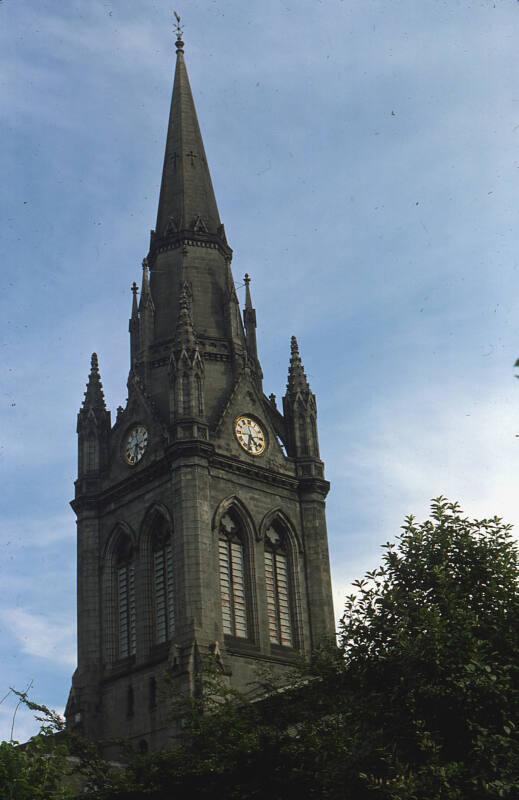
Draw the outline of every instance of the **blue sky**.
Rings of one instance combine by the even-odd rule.
[[[321,449],[331,484],[328,520],[337,612],[351,581],[380,562],[380,544],[395,537],[406,513],[426,516],[430,498],[442,493],[461,502],[469,516],[499,515],[519,523],[516,482],[519,465],[519,391],[512,366],[519,353],[519,245],[516,226],[519,195],[519,4],[514,0],[309,0],[245,3],[235,0],[178,0],[185,24],[186,57],[220,211],[234,255],[233,269],[238,285],[245,271],[251,274],[266,392],[284,393],[291,333],[298,336],[306,370],[318,400]],[[170,2],[163,0],[3,0],[0,4],[0,112],[2,123],[0,210],[2,380],[0,394],[1,546],[0,589],[0,699],[12,684],[21,689],[34,680],[34,698],[63,709],[75,660],[75,522],[69,507],[76,467],[75,425],[92,351],[97,350],[110,409],[124,403],[128,362],[129,286],[138,276],[155,218],[174,63]],[[14,704],[9,697],[0,707],[0,736],[9,737]],[[21,740],[33,730],[29,717],[20,710],[14,732]]]

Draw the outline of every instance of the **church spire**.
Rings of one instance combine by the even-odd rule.
[[[196,112],[184,58],[184,44],[180,27],[177,25],[176,53],[177,57],[173,91],[168,128],[157,218],[156,233],[158,238],[189,230],[201,233],[223,236],[219,215]]]

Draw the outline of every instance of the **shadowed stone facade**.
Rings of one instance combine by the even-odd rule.
[[[264,395],[256,339],[256,316],[246,275],[246,304],[241,314],[231,271],[232,254],[219,215],[184,60],[180,35],[156,227],[144,262],[141,289],[135,284],[129,329],[131,358],[126,408],[118,408],[114,425],[105,404],[97,357],[94,353],[85,398],[78,416],[78,477],[72,506],[77,516],[78,566],[78,661],[66,713],[68,722],[93,739],[128,737],[141,749],[159,750],[176,730],[162,699],[168,675],[170,692],[192,692],[203,655],[214,652],[231,686],[247,691],[259,663],[270,663],[283,670],[300,655],[308,655],[323,637],[333,635],[334,624],[324,501],[329,488],[319,455],[316,401],[306,378],[295,337],[292,341],[287,389],[282,412]]]

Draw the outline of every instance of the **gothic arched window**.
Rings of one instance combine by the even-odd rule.
[[[298,413],[298,429],[299,439],[300,451],[302,455],[308,455],[307,430],[307,423],[306,418],[303,413]]]
[[[181,380],[182,402],[182,413],[185,415],[189,415],[191,410],[190,405],[190,383],[188,374],[183,374]]]
[[[153,589],[155,632],[155,642],[159,644],[169,640],[173,634],[175,614],[174,609],[174,584],[173,561],[171,537],[166,523],[162,522],[153,533],[152,538],[153,573]]]
[[[270,526],[265,535],[265,548],[264,552],[269,634],[270,643],[287,647],[294,647],[293,603],[293,594],[291,582],[289,552],[286,534]]]
[[[196,375],[195,378],[196,392],[196,396],[197,412],[199,416],[203,416],[204,410],[203,396],[202,381],[200,375]]]
[[[314,451],[314,455],[318,455],[319,452],[318,437],[316,419],[312,414],[311,419],[312,443]]]
[[[125,658],[136,653],[136,618],[135,595],[135,570],[133,558],[133,549],[129,540],[125,535],[120,541],[116,550],[115,569],[115,575],[117,598],[117,626],[118,630],[117,645],[118,658]]]
[[[220,522],[219,539],[219,555],[220,587],[223,627],[224,634],[245,639],[249,637],[249,626],[247,610],[246,585],[246,573],[244,543],[244,533],[239,523],[229,514],[225,514]]]
[[[86,446],[85,472],[90,472],[96,470],[98,465],[97,462],[97,443],[96,438],[94,433],[90,433],[88,436]]]

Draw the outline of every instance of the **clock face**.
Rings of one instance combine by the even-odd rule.
[[[138,425],[131,429],[126,438],[124,446],[124,456],[128,464],[133,466],[139,462],[142,458],[146,448],[148,440],[148,433],[145,427],[141,425]]]
[[[234,427],[235,435],[239,444],[247,453],[257,456],[262,455],[266,449],[266,435],[261,426],[255,419],[245,415],[241,415],[235,419]]]

